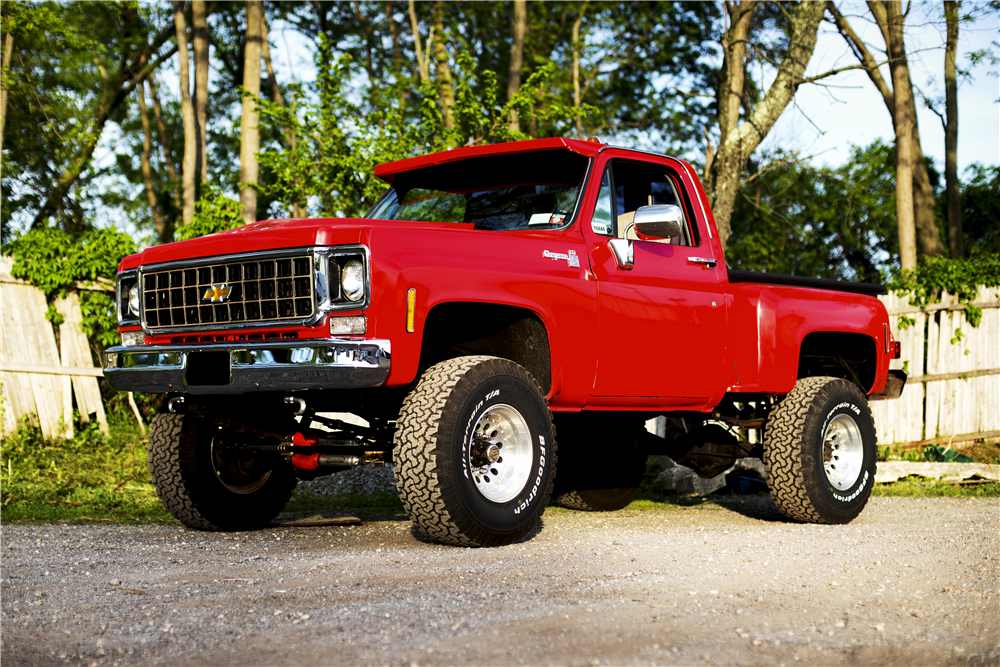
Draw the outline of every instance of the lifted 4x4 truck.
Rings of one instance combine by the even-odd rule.
[[[383,164],[374,171],[389,187],[364,218],[268,220],[198,239],[160,246],[123,258],[117,280],[117,303],[122,345],[108,349],[104,375],[115,390],[167,393],[149,433],[152,478],[167,509],[187,527],[210,530],[243,530],[266,525],[283,509],[297,481],[368,464],[394,463],[400,496],[411,519],[427,537],[447,544],[489,546],[515,542],[534,528],[550,499],[580,510],[616,510],[628,504],[640,482],[647,454],[666,454],[706,476],[716,475],[742,456],[762,457],[773,501],[792,520],[826,523],[850,522],[865,506],[874,483],[876,436],[868,400],[899,396],[906,376],[888,366],[899,353],[884,307],[873,295],[886,292],[882,286],[728,270],[707,198],[692,167],[683,160],[586,141],[555,138],[465,148]],[[666,416],[665,437],[646,432],[646,419]],[[352,413],[367,427],[336,420],[329,413]],[[761,432],[755,443],[732,435]]]

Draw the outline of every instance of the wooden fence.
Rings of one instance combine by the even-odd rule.
[[[880,298],[888,310],[893,333],[902,344],[902,358],[892,362],[891,368],[906,370],[908,379],[902,395],[898,400],[871,402],[880,444],[896,444],[905,447],[918,447],[929,444],[956,444],[978,440],[1000,438],[1000,294],[1000,288],[982,288],[974,304],[983,309],[982,322],[975,328],[967,321],[962,307],[953,296],[947,295],[940,302],[921,309],[910,305],[908,298],[891,294]],[[900,329],[901,321],[913,323]]]
[[[11,276],[12,259],[3,256],[0,260],[0,432],[6,435],[14,429],[20,416],[29,415],[39,425],[45,437],[73,436],[73,399],[84,423],[95,419],[106,434],[108,427],[97,378],[102,377],[102,370],[94,365],[88,340],[80,327],[82,316],[78,295],[73,291],[65,298],[56,299],[55,307],[65,320],[60,326],[58,343],[51,323],[45,319],[47,305],[43,293],[32,285]]]

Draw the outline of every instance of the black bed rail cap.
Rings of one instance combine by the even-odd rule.
[[[728,273],[729,283],[761,283],[794,286],[862,294],[874,296],[884,295],[889,292],[884,285],[858,282],[836,280],[748,271],[735,270],[729,269]]]

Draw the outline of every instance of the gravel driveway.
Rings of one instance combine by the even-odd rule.
[[[59,664],[118,665],[378,664],[539,665],[555,664],[888,665],[1000,664],[1000,504],[999,500],[875,498],[855,523],[835,527],[784,523],[767,497],[744,497],[696,507],[660,506],[653,510],[595,514],[550,510],[544,516],[544,529],[518,544],[496,549],[463,549],[420,542],[405,521],[383,521],[355,527],[273,528],[251,533],[201,533],[175,527],[9,526],[2,527],[2,661],[5,666]]]

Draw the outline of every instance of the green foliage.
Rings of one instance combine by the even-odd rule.
[[[978,286],[1000,287],[1000,255],[989,255],[975,259],[950,259],[943,257],[919,257],[917,269],[901,271],[889,281],[888,287],[900,294],[910,293],[910,305],[921,307],[938,302],[944,292],[955,295],[964,307],[965,316],[973,327],[977,327],[982,319],[982,309],[972,305],[978,294]]]
[[[52,302],[54,298],[74,289],[76,283],[104,279],[114,282],[121,257],[137,252],[136,242],[129,236],[111,229],[101,229],[85,232],[75,240],[61,229],[44,228],[33,230],[9,243],[3,251],[15,257],[12,274],[37,286],[45,295],[50,304],[46,317],[55,324],[61,324]],[[105,291],[80,290],[79,297],[83,316],[82,329],[93,340],[105,347],[118,343],[118,335],[113,293]],[[106,289],[114,290],[109,284]]]
[[[779,153],[768,157],[765,165],[751,164],[746,171],[759,174],[741,186],[732,220],[732,231],[726,251],[727,263],[734,268],[784,274],[880,283],[898,261],[898,244],[896,232],[893,148],[879,140],[866,147],[854,147],[848,163],[836,169],[816,169],[797,160],[796,156]]]
[[[14,432],[0,442],[0,481],[3,491],[0,503],[0,518],[5,523],[65,520],[76,523],[111,521],[124,523],[147,522],[173,522],[157,497],[149,475],[145,439],[131,413],[124,410],[112,410],[108,415],[110,435],[105,437],[94,423],[87,425],[78,424],[76,435],[71,439],[47,440],[25,417]]]
[[[261,125],[278,132],[294,132],[295,147],[277,147],[260,151],[260,166],[266,177],[258,190],[275,196],[289,208],[296,202],[309,205],[310,213],[321,217],[361,217],[374,203],[387,186],[373,175],[377,164],[461,146],[524,139],[528,135],[509,126],[514,110],[524,122],[553,122],[587,114],[592,107],[575,108],[550,98],[549,87],[556,70],[551,66],[540,67],[508,102],[501,104],[498,78],[493,71],[476,72],[474,58],[465,52],[456,57],[455,100],[450,110],[455,125],[447,127],[433,82],[425,82],[413,98],[420,115],[412,120],[393,94],[375,98],[362,121],[363,109],[352,101],[348,87],[352,63],[348,55],[334,59],[327,40],[321,40],[316,63],[330,62],[329,67],[318,66],[318,97],[314,102],[301,86],[291,87],[289,107],[285,108],[263,99],[260,104]]]
[[[190,222],[177,230],[175,237],[178,241],[191,239],[237,228],[245,224],[242,215],[242,207],[239,202],[226,196],[220,188],[207,182],[202,184],[202,197],[195,203],[195,213]]]
[[[964,171],[966,179],[961,188],[962,225],[965,238],[965,252],[970,258],[979,259],[996,258],[1000,253],[1000,165],[985,166],[975,162]]]
[[[81,155],[100,137],[93,121],[115,94],[121,76],[137,66],[138,55],[150,42],[154,34],[162,30],[171,11],[169,6],[128,2],[3,2],[0,31],[15,37],[10,71],[5,73],[9,86],[7,114],[5,119],[2,193],[0,215],[4,221],[3,241],[19,230],[26,231],[52,188],[67,172],[80,175],[67,196],[61,200],[51,222],[75,236],[90,228],[109,203],[128,215],[143,206],[141,198],[120,196],[119,184],[108,178],[110,169],[95,166]],[[128,113],[128,104],[122,104],[111,114],[110,121],[118,124]]]

